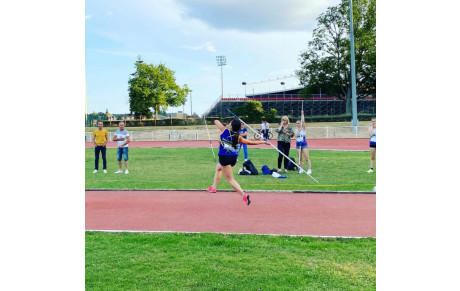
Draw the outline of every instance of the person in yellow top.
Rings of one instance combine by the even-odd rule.
[[[108,139],[108,134],[107,130],[103,129],[103,122],[99,120],[98,125],[98,129],[96,129],[93,133],[93,141],[95,148],[95,169],[92,173],[97,173],[98,172],[99,160],[99,155],[100,151],[102,153],[103,165],[103,172],[107,174],[106,165],[106,146]]]

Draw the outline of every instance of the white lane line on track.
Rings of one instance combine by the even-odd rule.
[[[138,230],[102,230],[86,229],[85,231],[101,232],[114,233],[174,233],[183,234],[181,233],[190,234],[226,234],[249,235],[256,235],[263,236],[261,235],[270,236],[277,236],[300,237],[307,237],[330,238],[374,238],[376,237],[371,237],[349,236],[329,236],[311,235],[305,234],[301,235],[279,234],[271,234],[249,233],[243,233],[221,232],[201,232],[179,231],[160,231]]]

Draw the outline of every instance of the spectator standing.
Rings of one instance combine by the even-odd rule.
[[[371,173],[374,172],[375,161],[376,153],[376,117],[375,117],[373,118],[372,119],[372,125],[369,129],[369,133],[370,139],[369,143],[370,145],[370,157],[371,155],[370,164],[370,168],[367,172],[367,173]]]
[[[99,120],[98,125],[98,129],[96,129],[93,133],[93,141],[95,148],[95,168],[93,172],[91,173],[96,173],[98,172],[99,160],[99,155],[101,152],[103,163],[103,173],[107,173],[106,166],[107,165],[106,160],[106,146],[108,138],[108,134],[107,130],[103,129],[103,122]]]
[[[293,129],[289,126],[289,120],[287,116],[283,116],[280,124],[276,131],[278,134],[277,144],[278,150],[287,156],[289,156],[289,152],[291,144],[290,145],[290,140],[294,135]],[[281,165],[283,157],[283,156],[280,152],[278,159],[278,172],[281,172]],[[287,166],[289,162],[289,161],[285,156],[284,159],[284,172],[287,173]]]
[[[294,130],[295,133],[294,138],[296,138],[296,147],[298,154],[300,167],[302,168],[302,153],[304,157],[307,164],[307,174],[311,174],[312,173],[311,166],[311,162],[309,156],[308,144],[306,140],[306,127],[304,115],[304,111],[302,109],[301,114],[301,120],[296,121],[296,127]],[[302,173],[302,169],[299,169],[298,172],[299,174]]]
[[[113,140],[118,142],[117,154],[117,158],[119,166],[119,170],[115,172],[116,174],[123,173],[122,166],[122,155],[125,162],[125,174],[129,174],[128,165],[128,145],[130,141],[130,138],[129,133],[124,127],[124,122],[120,122],[119,125],[119,129],[115,131],[115,136],[114,134]]]
[[[261,126],[261,130],[262,138],[265,138],[265,120],[262,120]]]
[[[266,120],[264,121],[265,125],[265,134],[264,139],[267,140],[269,139],[269,124]]]

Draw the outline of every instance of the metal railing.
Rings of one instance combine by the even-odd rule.
[[[179,140],[183,141],[192,140],[208,140],[208,137],[206,129],[192,129],[188,130],[161,130],[139,131],[129,131],[131,141],[164,141]],[[307,127],[306,139],[318,139],[351,138],[369,138],[368,132],[369,128],[366,126],[361,126],[353,127],[349,126],[337,127]],[[217,128],[209,129],[212,139],[218,139],[220,132]],[[92,132],[85,132],[85,142],[92,142]],[[278,135],[272,127],[273,139],[276,140]],[[109,141],[111,141],[115,132],[109,132]],[[259,124],[250,126],[254,128],[259,128]],[[252,139],[252,135],[248,134],[249,138]]]

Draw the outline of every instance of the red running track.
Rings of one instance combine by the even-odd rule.
[[[314,139],[308,140],[308,145],[310,149],[346,150],[369,150],[369,139],[357,139]],[[134,141],[129,144],[130,147],[210,147],[209,141],[202,140],[198,141]],[[268,145],[259,145],[257,146],[250,146],[257,148],[272,148]],[[107,146],[110,147],[116,147],[116,142],[109,142]],[[84,147],[94,147],[93,143],[86,142]],[[274,146],[278,145],[276,140],[269,140]],[[292,140],[291,144],[291,148],[295,148],[295,140]],[[213,140],[213,146],[217,148],[218,142]]]
[[[93,191],[87,190],[86,195],[86,230],[147,231],[203,232],[271,234],[321,236],[368,237],[376,237],[376,194],[328,194],[262,193],[250,193],[252,204],[248,207],[235,192],[219,192],[215,194],[194,191]]]

